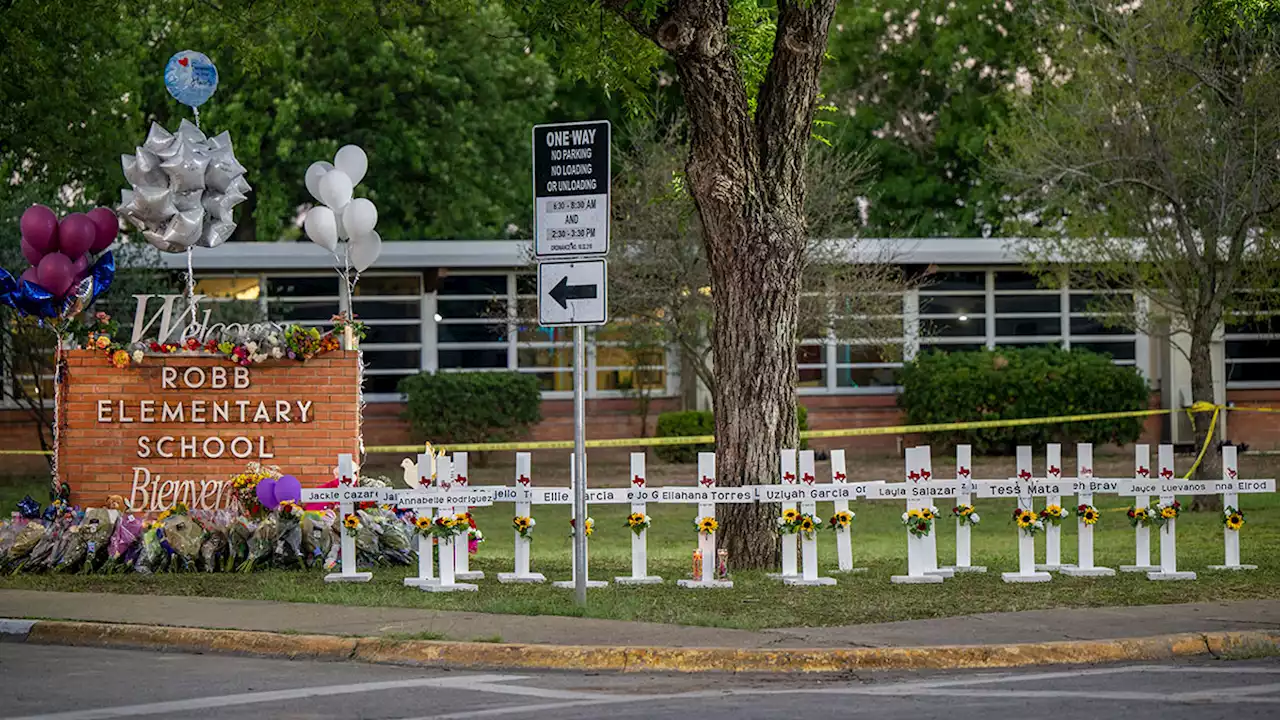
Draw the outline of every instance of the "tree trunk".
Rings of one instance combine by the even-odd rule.
[[[1192,402],[1215,402],[1213,382],[1213,365],[1211,348],[1213,328],[1196,327],[1192,332],[1190,355]],[[1214,437],[1209,436],[1212,415],[1208,413],[1193,414],[1194,426],[1194,451],[1197,455],[1208,441],[1208,447],[1195,474],[1195,480],[1214,480],[1222,478],[1220,454],[1217,442],[1218,425],[1213,428]],[[1191,506],[1191,511],[1210,510],[1222,510],[1221,495],[1196,495]],[[1218,422],[1223,420],[1219,415]]]
[[[715,370],[713,397],[717,442],[717,483],[728,487],[776,481],[779,449],[797,447],[795,350],[801,273],[806,235],[804,215],[804,168],[818,90],[818,77],[835,0],[815,0],[802,4],[780,1],[773,56],[752,117],[744,84],[728,34],[728,0],[689,0],[676,4],[655,28],[654,41],[674,57],[691,129],[687,180],[699,212],[711,275],[715,318],[712,336]],[[778,509],[762,505],[726,505],[721,507],[721,541],[734,568],[776,567],[780,551],[772,520]]]

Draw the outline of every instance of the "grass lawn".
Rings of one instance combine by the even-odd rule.
[[[1242,535],[1242,558],[1261,567],[1253,572],[1215,573],[1204,568],[1224,561],[1220,514],[1184,512],[1178,526],[1179,568],[1201,573],[1196,582],[1157,583],[1135,574],[1093,579],[1056,576],[1049,584],[1005,585],[999,572],[1017,569],[1017,535],[1008,517],[1014,505],[1008,501],[980,500],[976,503],[984,522],[973,532],[973,563],[990,568],[986,575],[960,575],[939,585],[901,586],[890,584],[889,575],[906,573],[906,541],[900,522],[901,503],[855,502],[854,543],[855,563],[870,569],[864,574],[840,577],[837,587],[789,589],[757,572],[734,573],[735,588],[725,591],[692,591],[676,588],[673,580],[688,576],[696,538],[691,526],[694,507],[650,504],[653,525],[649,534],[650,572],[668,580],[659,586],[592,589],[585,616],[752,629],[774,627],[839,625],[1042,608],[1154,604],[1280,597],[1280,498],[1266,494],[1243,496],[1248,522]],[[498,571],[511,571],[510,505],[477,509],[476,518],[489,539],[472,559],[472,567],[487,572],[478,593],[427,594],[400,585],[410,568],[377,568],[369,584],[324,584],[321,572],[267,571],[248,574],[215,574],[90,576],[32,575],[0,577],[0,588],[207,596],[287,601],[432,608],[520,614],[581,615],[569,591],[543,586],[504,586],[492,579]],[[590,550],[591,577],[605,580],[629,572],[631,534],[625,527],[626,504],[592,508],[596,531]],[[534,507],[538,522],[533,549],[533,568],[553,580],[570,578],[570,544],[567,506]],[[1095,533],[1097,565],[1114,567],[1133,562],[1133,534],[1124,515],[1125,498],[1098,496],[1095,503],[1104,513]],[[44,482],[0,483],[0,500],[6,508],[28,491],[43,500]],[[954,558],[954,524],[948,519],[939,524],[940,561],[945,564]],[[821,567],[835,569],[835,536],[825,532],[819,536]],[[1064,523],[1063,560],[1075,560],[1076,536],[1074,519]],[[1152,557],[1158,559],[1158,531],[1153,528]],[[818,506],[824,519],[832,512],[829,503]]]

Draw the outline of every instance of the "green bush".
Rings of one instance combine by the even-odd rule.
[[[526,434],[532,426],[541,420],[541,395],[537,378],[531,374],[512,372],[488,373],[424,373],[402,379],[397,389],[408,397],[406,415],[417,437],[433,443],[502,442],[514,440]]]
[[[679,411],[662,413],[658,417],[656,429],[656,437],[679,437],[715,435],[714,418],[712,411]],[[695,463],[699,452],[714,452],[714,445],[710,444],[691,445],[655,446],[655,453],[662,461],[673,463]],[[797,424],[799,431],[807,430],[807,409],[802,405],[797,405]],[[803,440],[800,447],[805,447]]]
[[[902,390],[897,403],[905,412],[905,422],[911,425],[983,420],[997,420],[1127,411],[1148,409],[1150,389],[1135,368],[1113,365],[1109,356],[1082,350],[1066,351],[1054,346],[947,353],[929,351],[904,366],[900,374]],[[1144,418],[1125,419],[1004,428],[929,434],[930,441],[972,445],[974,452],[982,454],[1012,454],[1020,444],[1039,448],[1048,442],[1130,443],[1140,438]]]

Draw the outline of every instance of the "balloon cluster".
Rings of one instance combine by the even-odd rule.
[[[270,510],[275,509],[279,504],[287,501],[295,503],[301,502],[301,485],[299,480],[291,475],[284,475],[278,479],[264,478],[258,482],[255,489],[258,499],[262,506]]]
[[[72,213],[59,220],[53,210],[43,205],[34,205],[24,212],[20,221],[20,248],[24,257],[31,265],[17,278],[0,268],[0,303],[14,307],[24,314],[45,318],[67,318],[79,313],[95,298],[108,289],[114,276],[115,266],[112,254],[106,251],[118,234],[118,219],[108,208],[97,208],[87,213]]]
[[[357,145],[348,145],[339,149],[332,163],[321,161],[313,163],[306,171],[305,180],[308,191],[322,204],[309,210],[304,221],[305,232],[313,242],[340,256],[345,255],[358,272],[362,272],[372,265],[380,254],[382,241],[375,229],[378,216],[375,204],[366,198],[353,198],[353,191],[366,174],[368,162],[365,152]],[[348,240],[348,245],[341,254],[338,250],[339,240]]]
[[[147,241],[163,252],[183,252],[195,245],[212,248],[224,243],[235,230],[232,213],[233,207],[244,201],[251,189],[244,177],[245,169],[235,158],[229,131],[210,138],[194,125],[183,119],[177,132],[173,134],[154,122],[142,147],[137,147],[135,155],[122,155],[123,172],[133,190],[122,190],[121,214],[142,232]]]

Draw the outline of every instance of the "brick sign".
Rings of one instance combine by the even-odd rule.
[[[71,486],[73,504],[102,507],[112,495],[120,495],[132,512],[158,512],[180,501],[194,509],[224,508],[232,495],[228,477],[244,470],[247,463],[257,461],[298,477],[306,485],[317,485],[332,478],[331,466],[338,454],[358,452],[358,393],[357,352],[331,351],[303,363],[281,360],[243,368],[220,358],[182,355],[150,355],[141,363],[117,370],[100,352],[71,351],[64,390],[58,460],[59,478]]]

